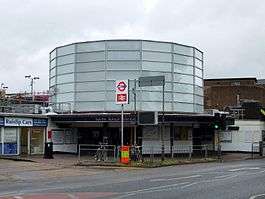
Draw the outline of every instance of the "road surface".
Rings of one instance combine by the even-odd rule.
[[[209,198],[238,199],[256,199],[265,198],[265,159],[250,160],[221,163],[208,163],[176,166],[148,169],[136,169],[124,168],[118,169],[108,168],[88,168],[84,167],[35,170],[31,170],[29,165],[25,171],[21,171],[11,170],[0,165],[0,173],[3,174],[7,171],[5,178],[0,176],[0,198],[15,198],[19,199],[26,198],[36,198],[41,198],[41,195],[46,194],[52,198],[114,198],[118,199],[135,198],[144,198],[149,199],[153,198],[174,199],[179,198],[186,199],[204,199]]]

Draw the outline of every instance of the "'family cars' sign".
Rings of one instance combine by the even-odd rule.
[[[17,118],[9,117],[5,117],[5,121],[4,119],[5,124],[3,125],[8,126],[33,126],[33,119],[31,118]]]

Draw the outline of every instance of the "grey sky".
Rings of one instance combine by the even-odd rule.
[[[195,46],[204,51],[205,61],[205,78],[230,77],[250,77],[265,78],[265,1],[259,0],[142,0],[0,0],[0,22],[1,26],[0,35],[0,82],[4,82],[8,86],[10,91],[29,91],[29,82],[23,78],[26,74],[38,75],[41,79],[36,82],[36,91],[48,90],[48,53],[57,46],[80,41],[106,39],[145,39],[171,41]]]

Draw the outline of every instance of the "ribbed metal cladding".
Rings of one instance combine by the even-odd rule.
[[[75,43],[55,48],[50,54],[49,87],[53,94],[50,100],[54,103],[60,103],[67,102],[72,104],[75,111],[79,112],[98,111],[120,111],[120,106],[115,104],[115,80],[120,79],[130,79],[130,85],[134,85],[133,81],[141,76],[150,76],[165,75],[166,79],[165,94],[165,110],[168,112],[185,112],[198,113],[203,112],[203,53],[195,47],[169,42],[142,40],[102,40],[98,41],[92,41]],[[137,87],[137,110],[161,111],[162,105],[162,87],[147,87],[141,88]],[[134,111],[133,95],[130,94],[130,103],[125,106],[125,111]]]

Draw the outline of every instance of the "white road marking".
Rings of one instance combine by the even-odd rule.
[[[265,192],[264,194],[255,195],[250,197],[249,199],[254,199],[258,197],[265,196]]]
[[[187,179],[194,178],[198,178],[203,176],[200,175],[194,175],[190,176],[179,177],[171,178],[167,178],[153,179],[149,180],[152,182],[168,181],[177,180]]]
[[[143,189],[127,192],[124,193],[124,195],[116,197],[114,198],[119,199],[124,198],[134,195],[141,193],[143,193],[156,192],[169,190],[171,188],[176,187],[182,185],[188,184],[190,182],[181,182],[183,183],[179,183],[167,185],[159,186]]]
[[[227,177],[234,176],[230,174],[229,175],[225,175],[213,177],[216,179],[222,179]]]
[[[68,193],[67,195],[72,199],[78,199],[78,197],[73,195],[74,194]]]
[[[222,178],[210,180],[202,181],[203,182],[214,182],[219,181],[226,180],[239,176],[237,175],[230,175],[230,176]]]
[[[261,168],[259,167],[241,167],[243,168],[231,169],[227,171],[233,172],[247,170],[258,170]]]
[[[258,172],[252,173],[248,173],[244,175],[253,175],[263,173],[265,172],[265,170],[263,170]]]
[[[182,189],[195,185],[199,183],[200,182],[194,182],[189,184],[188,184],[181,187]]]
[[[19,196],[15,196],[12,198],[17,199],[23,199],[23,197]]]
[[[212,180],[203,180],[198,182],[194,182],[183,186],[181,188],[183,189],[197,184],[206,183],[211,183],[213,182],[226,180],[239,176],[237,175],[229,175],[228,177],[228,174],[225,178],[225,176],[222,176],[222,178],[216,178]]]

